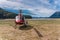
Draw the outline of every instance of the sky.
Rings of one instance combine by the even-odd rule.
[[[16,10],[22,9],[25,10],[29,10],[32,14],[36,14],[37,15],[33,15],[31,16],[38,17],[49,17],[54,13],[57,11],[60,11],[60,0],[0,0],[0,7],[2,8],[9,9],[13,10],[11,9]]]

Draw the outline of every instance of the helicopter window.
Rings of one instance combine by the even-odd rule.
[[[20,17],[18,16],[16,16],[16,20],[20,20]]]
[[[16,16],[16,20],[24,20],[24,16],[23,15],[20,19],[20,16]]]
[[[24,17],[22,17],[22,20],[24,20]]]

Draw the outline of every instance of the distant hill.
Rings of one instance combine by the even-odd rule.
[[[0,9],[0,19],[3,18],[16,18],[14,17],[18,14],[11,12],[9,12],[1,8]],[[27,18],[33,18],[29,15],[24,15],[26,19]]]
[[[51,18],[60,18],[60,10],[59,12],[55,12],[54,14],[49,17]]]
[[[13,18],[18,14],[10,12],[3,10],[5,9],[0,8],[0,18]]]

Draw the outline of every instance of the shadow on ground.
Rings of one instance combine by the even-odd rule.
[[[39,37],[43,37],[43,36],[35,27],[34,29],[36,33],[37,33]]]
[[[33,28],[33,26],[29,25],[22,25],[24,26],[20,26],[19,29],[22,30],[29,30]]]

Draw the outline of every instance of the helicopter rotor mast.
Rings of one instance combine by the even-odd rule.
[[[22,10],[19,10],[19,13],[18,15],[21,19],[23,15],[22,14]]]

